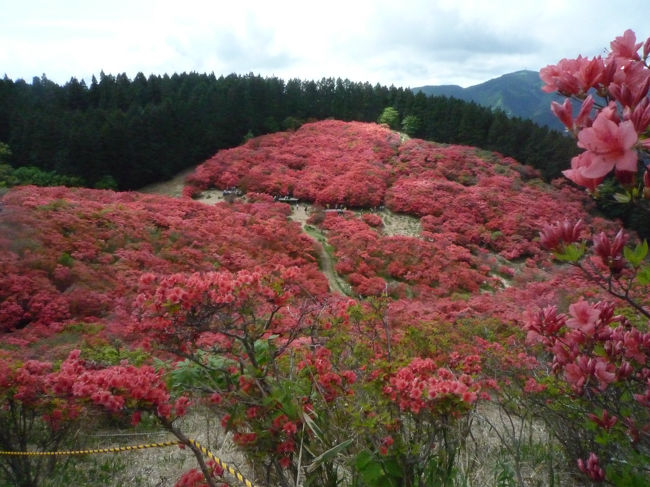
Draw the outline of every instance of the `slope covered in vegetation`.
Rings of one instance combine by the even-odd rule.
[[[561,218],[580,219],[594,232],[613,233],[615,226],[584,211],[585,195],[565,184],[547,185],[535,170],[501,155],[467,147],[406,140],[382,125],[329,120],[250,140],[240,147],[217,153],[189,176],[185,195],[197,196],[208,188],[240,188],[245,196],[211,206],[191,199],[83,189],[20,187],[9,190],[0,201],[0,367],[3,379],[0,444],[3,450],[20,450],[27,444],[48,448],[65,446],[65,431],[97,427],[97,410],[124,426],[144,421],[164,429],[201,457],[187,441],[179,419],[194,408],[209,411],[247,458],[247,474],[262,484],[293,485],[305,481],[317,485],[353,484],[363,486],[481,483],[472,451],[492,450],[464,441],[488,404],[526,428],[545,420],[553,440],[530,439],[543,458],[502,457],[512,444],[502,444],[498,456],[482,458],[496,469],[506,461],[520,475],[550,475],[553,483],[566,473],[566,462],[588,457],[595,439],[580,397],[574,403],[576,383],[588,388],[627,387],[642,399],[647,392],[641,379],[650,348],[650,338],[603,304],[572,304],[581,296],[597,300],[603,294],[575,268],[559,268],[543,248],[537,232]],[[553,376],[547,354],[524,337],[542,337],[552,323],[556,332],[575,323],[545,307],[556,304],[576,320],[585,319],[616,331],[597,334],[615,363],[585,362],[582,349],[597,338],[583,339],[564,355],[574,368]],[[32,485],[34,473],[52,475],[51,464],[5,459],[3,475],[17,485]],[[293,208],[272,198],[291,195],[311,208],[310,233],[323,238],[323,249],[291,219]],[[420,234],[402,235],[382,231],[388,214],[382,207],[420,219]],[[199,461],[199,469],[182,474],[177,486],[216,485],[222,470]],[[350,285],[349,297],[333,291],[318,268],[324,251],[335,261],[334,271]],[[645,408],[629,415],[643,422]],[[636,345],[629,354],[618,342]]]

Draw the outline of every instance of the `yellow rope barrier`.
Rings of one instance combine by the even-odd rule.
[[[233,476],[239,481],[248,487],[257,487],[252,482],[247,479],[238,471],[224,462],[214,455],[209,450],[193,439],[187,440],[194,446],[198,448],[203,454],[213,460],[222,468]]]
[[[53,456],[76,455],[80,455],[106,453],[113,453],[152,448],[158,448],[171,446],[180,444],[178,441],[169,441],[167,442],[153,443],[120,447],[116,447],[97,449],[58,451],[33,452],[25,451],[0,451],[0,455],[19,456]]]
[[[181,445],[184,443],[177,441],[162,442],[119,447],[79,450],[57,451],[34,452],[26,451],[0,451],[0,456],[55,456],[96,454],[107,453],[114,453],[152,448],[159,448],[177,445]],[[188,438],[188,442],[200,450],[202,454],[213,460],[218,465],[247,487],[258,487],[243,476],[240,472],[217,457],[212,452],[195,440]]]

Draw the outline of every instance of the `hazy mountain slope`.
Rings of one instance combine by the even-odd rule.
[[[545,125],[558,130],[563,130],[564,126],[551,114],[550,105],[552,101],[561,99],[557,95],[545,93],[541,91],[542,82],[539,77],[539,73],[535,71],[523,70],[504,75],[480,84],[465,88],[455,85],[425,86],[413,88],[414,93],[420,91],[428,95],[455,97],[462,100],[475,102],[481,105],[503,110],[509,115],[530,119],[540,125]]]

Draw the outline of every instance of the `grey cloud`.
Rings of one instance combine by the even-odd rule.
[[[529,54],[542,49],[542,45],[532,34],[523,29],[518,32],[511,30],[504,32],[486,22],[478,21],[469,23],[462,21],[457,11],[443,11],[432,7],[424,7],[418,11],[396,9],[392,12],[377,12],[362,24],[355,44],[350,47],[360,55],[397,49],[426,54],[433,58],[452,59],[460,54],[468,56],[492,53],[515,54]],[[345,43],[349,39],[343,39],[340,43]]]
[[[207,71],[215,70],[222,66],[227,66],[228,72],[246,73],[250,71],[281,69],[292,65],[297,59],[288,52],[274,52],[272,47],[274,38],[273,33],[252,23],[248,23],[245,38],[231,31],[216,31],[195,33],[183,42],[179,39],[169,39],[168,44],[172,46],[180,57],[190,61],[193,65]],[[220,66],[210,66],[211,62]]]

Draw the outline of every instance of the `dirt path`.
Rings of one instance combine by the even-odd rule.
[[[186,169],[179,173],[171,179],[167,181],[150,184],[138,190],[139,192],[153,194],[160,194],[175,197],[181,197],[186,177],[190,175],[194,171],[194,167]]]
[[[329,247],[326,235],[317,228],[308,225],[307,221],[313,210],[313,205],[305,203],[292,206],[291,220],[299,223],[305,233],[321,244],[320,261],[321,270],[328,280],[331,290],[349,296],[354,296],[351,286],[335,271],[335,260]],[[420,220],[414,217],[393,213],[385,209],[375,213],[382,218],[384,225],[382,230],[385,235],[392,236],[398,235],[412,237],[420,237]],[[148,185],[138,191],[151,194],[160,194],[178,198],[182,197],[185,178],[194,171],[193,167],[181,172],[168,181]],[[202,192],[196,200],[204,203],[213,205],[224,201],[222,190],[211,189]],[[358,216],[363,212],[354,212]]]
[[[312,231],[308,231],[307,220],[312,212],[312,205],[306,204],[301,204],[292,206],[291,220],[298,222],[306,233],[312,238],[321,243],[320,262],[320,266],[321,270],[328,280],[331,290],[346,295],[352,295],[351,287],[335,272],[333,259],[327,249],[327,239],[322,233],[313,227],[309,227]],[[185,179],[193,171],[193,167],[180,173],[170,180],[163,182],[149,185],[139,190],[141,192],[151,194],[160,194],[178,198],[181,197]],[[202,192],[196,200],[204,203],[213,205],[224,201],[222,190],[211,189]]]
[[[330,285],[330,290],[337,292],[344,295],[353,296],[354,294],[350,285],[341,278],[335,270],[334,265],[334,259],[330,252],[326,236],[317,228],[312,226],[303,224],[303,231],[312,238],[321,244],[321,248],[319,258],[321,271],[327,278]]]
[[[391,212],[390,210],[384,209],[377,213],[383,219],[383,233],[388,236],[406,236],[419,238],[421,229],[420,219],[416,217]]]

